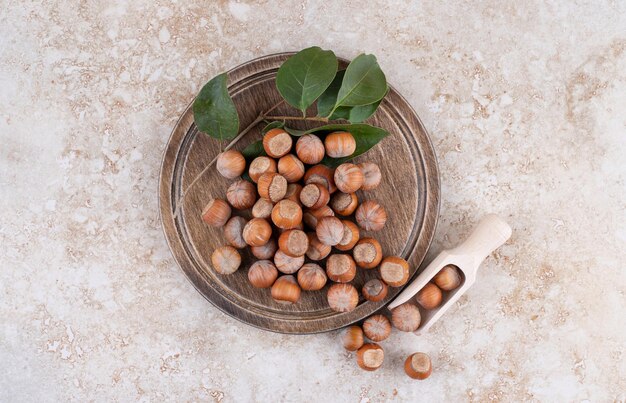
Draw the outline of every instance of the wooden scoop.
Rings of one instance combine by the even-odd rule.
[[[488,255],[507,241],[511,235],[512,231],[509,225],[504,220],[491,213],[483,218],[465,242],[452,249],[442,251],[398,296],[387,308],[392,309],[410,300],[446,265],[453,265],[457,267],[462,277],[461,285],[455,289],[444,293],[442,303],[438,308],[426,311],[422,310],[422,320],[416,334],[427,331],[475,282],[477,272],[480,265]]]

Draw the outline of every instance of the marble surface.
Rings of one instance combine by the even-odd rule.
[[[200,401],[233,402],[262,401],[626,401],[626,2],[622,1],[463,2],[309,1],[255,2],[149,1],[2,1],[0,9],[0,247],[0,401]],[[289,337],[250,328],[220,313],[196,292],[173,261],[161,230],[157,206],[157,181],[162,152],[175,121],[203,83],[216,74],[256,56],[318,44],[348,58],[363,52],[376,54],[391,83],[405,95],[430,130],[440,164],[443,196],[440,221],[431,254],[457,243],[486,211],[502,214],[513,226],[513,238],[485,262],[476,285],[425,337],[394,333],[388,342],[386,366],[375,373],[364,373],[339,345],[336,333]],[[400,366],[406,354],[420,350],[432,355],[433,376],[423,383],[407,379]]]

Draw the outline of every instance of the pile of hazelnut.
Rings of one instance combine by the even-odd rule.
[[[362,326],[354,325],[345,329],[342,335],[342,344],[347,351],[356,351],[357,363],[362,369],[373,371],[382,366],[384,359],[384,349],[378,343],[388,338],[391,334],[392,326],[401,331],[414,332],[419,328],[421,321],[420,309],[417,304],[424,310],[430,310],[438,308],[441,304],[444,297],[444,293],[452,291],[461,285],[462,277],[458,268],[453,265],[447,265],[440,270],[429,283],[424,286],[417,294],[415,298],[417,303],[408,302],[398,306],[391,311],[391,320],[383,314],[375,314],[364,320]],[[419,352],[411,355],[405,361],[404,368],[407,375],[414,379],[426,379],[432,373],[432,365],[429,357],[424,353]],[[365,343],[365,338],[369,339],[372,343]]]
[[[217,160],[217,169],[222,176],[235,180],[228,188],[225,200],[216,198],[208,202],[202,213],[202,219],[210,226],[224,227],[224,235],[228,245],[217,248],[211,255],[213,269],[221,274],[232,274],[242,265],[239,250],[250,246],[251,253],[258,259],[248,269],[248,277],[251,284],[259,288],[271,288],[271,297],[278,302],[297,303],[303,290],[308,292],[322,290],[329,279],[334,283],[327,288],[327,298],[330,308],[338,312],[349,312],[357,307],[360,293],[351,283],[357,272],[357,267],[366,270],[379,268],[380,279],[369,280],[362,289],[363,296],[369,301],[381,301],[388,294],[387,286],[400,287],[409,280],[409,264],[403,259],[395,256],[383,257],[380,243],[372,237],[361,237],[360,230],[379,231],[386,225],[387,214],[384,208],[374,200],[360,201],[355,192],[375,189],[381,181],[381,172],[376,164],[368,162],[357,164],[346,162],[333,169],[320,163],[324,157],[341,158],[352,156],[356,149],[356,142],[351,133],[343,131],[329,133],[323,141],[314,134],[305,134],[294,141],[291,135],[282,129],[276,127],[265,134],[262,142],[266,156],[255,157],[248,166],[242,153],[232,150],[221,153]],[[233,209],[241,211],[251,209],[252,218],[248,220],[241,216],[231,216]],[[240,178],[246,170],[252,182]]]

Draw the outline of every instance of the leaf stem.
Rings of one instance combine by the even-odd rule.
[[[328,118],[322,117],[305,117],[283,116],[265,116],[265,119],[270,120],[289,120],[310,121],[316,121],[321,122],[328,123]]]
[[[203,169],[182,192],[181,196],[177,199],[174,214],[174,220],[178,217],[183,204],[188,193],[193,187],[217,160],[219,156],[218,153]],[[258,115],[256,119],[245,128],[222,150],[222,152],[227,151],[233,147],[241,138],[257,125],[264,120],[273,117],[268,117],[267,114],[271,112],[284,103],[284,101],[281,101],[266,111]]]

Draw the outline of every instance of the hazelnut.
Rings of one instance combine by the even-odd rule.
[[[344,329],[342,336],[342,343],[345,349],[349,351],[355,351],[362,347],[364,343],[364,336],[363,331],[361,327],[357,325],[353,325]]]
[[[323,288],[327,281],[327,277],[323,269],[319,265],[312,263],[308,263],[303,265],[300,269],[297,274],[297,280],[300,286],[303,290],[310,291],[314,291],[319,290]]]
[[[342,254],[334,254],[329,256],[326,262],[326,271],[328,278],[335,282],[342,283],[347,283],[353,280],[356,275],[356,264],[350,255]]]
[[[272,210],[271,218],[273,223],[279,228],[284,229],[292,229],[297,227],[301,224],[303,216],[302,210],[298,204],[290,200],[282,200],[276,204]]]
[[[214,270],[220,274],[231,274],[235,272],[239,267],[241,263],[241,257],[237,250],[230,246],[222,246],[216,249],[215,249],[211,256],[211,260]]]
[[[373,341],[378,342],[382,341],[388,338],[391,333],[391,324],[389,320],[384,315],[378,314],[377,315],[373,315],[366,319],[363,323],[363,327],[364,333],[366,337]]]
[[[334,193],[337,189],[334,180],[334,169],[328,167],[324,165],[315,165],[307,170],[304,176],[304,180],[305,184],[316,183],[321,184],[327,188],[330,194]]]
[[[293,275],[283,275],[276,280],[272,286],[271,291],[271,295],[274,300],[278,302],[295,303],[300,299],[301,289]]]
[[[234,150],[228,150],[221,153],[220,154],[217,159],[216,166],[219,173],[224,177],[229,179],[233,179],[237,177],[242,175],[245,170],[246,162],[244,157],[241,152]]]
[[[260,196],[271,201],[275,203],[281,200],[285,196],[287,189],[287,182],[285,178],[281,175],[273,172],[268,172],[260,176],[258,180],[258,192]]]
[[[245,226],[243,230],[243,237],[246,243],[251,246],[261,246],[266,244],[269,240],[272,234],[272,229],[269,223],[265,219],[259,218],[252,218]]]
[[[357,209],[355,214],[355,218],[360,227],[367,231],[379,231],[384,227],[387,220],[387,214],[385,210],[381,205],[374,201],[369,200],[362,203]]]
[[[240,210],[252,208],[257,198],[256,188],[253,183],[242,179],[239,179],[231,184],[228,188],[226,196],[228,201],[233,208]]]
[[[332,158],[338,158],[347,157],[353,154],[356,149],[356,142],[351,133],[343,131],[337,131],[339,132],[334,132],[327,135],[324,142],[327,155]]]
[[[264,149],[268,156],[275,158],[279,158],[287,154],[291,150],[292,146],[292,139],[290,135],[284,130],[279,128],[269,130],[264,136],[263,139],[263,145]]]
[[[421,315],[419,309],[416,305],[409,303],[405,303],[400,305],[392,310],[392,317],[391,321],[396,328],[402,331],[408,332],[412,332],[416,331],[419,327],[421,320]]]
[[[297,257],[304,256],[308,249],[309,243],[307,235],[303,231],[296,229],[290,229],[292,230],[287,230],[280,235],[278,241],[279,249],[286,254],[292,257]]]
[[[388,287],[384,282],[379,279],[371,279],[365,283],[362,289],[362,293],[365,298],[366,299],[373,302],[378,302],[382,300],[387,296],[388,292]]]
[[[358,205],[358,199],[355,193],[350,193],[337,192],[333,196],[329,204],[336,214],[344,216],[348,216],[352,214],[356,209]]]
[[[348,251],[352,249],[360,239],[360,234],[357,225],[350,221],[346,220],[342,220],[342,223],[344,226],[343,236],[340,242],[335,246],[338,250],[343,251]]]
[[[324,217],[331,217],[335,215],[331,208],[326,205],[320,208],[312,210],[310,209],[306,210],[303,214],[303,220],[306,225],[313,229],[316,229],[319,220]]]
[[[399,257],[391,256],[383,258],[380,267],[380,274],[383,280],[390,286],[395,287],[399,287],[405,284],[409,278],[409,266],[407,261]]]
[[[312,165],[317,164],[322,160],[325,154],[325,149],[323,143],[316,135],[310,134],[306,134],[299,138],[296,143],[296,154],[302,162]]]
[[[363,184],[361,187],[361,190],[371,190],[377,188],[381,181],[381,172],[377,164],[369,162],[358,164],[358,165],[362,172],[364,177]]]
[[[411,355],[405,360],[404,369],[406,374],[410,377],[414,379],[422,380],[427,378],[431,375],[432,371],[432,364],[430,359],[428,355],[424,353],[419,352]]]
[[[384,358],[384,351],[382,347],[374,343],[367,343],[358,349],[357,354],[357,363],[359,367],[365,370],[370,371],[374,371],[378,369],[383,364]]]
[[[301,204],[300,199],[300,195],[303,188],[301,184],[299,184],[292,183],[288,185],[286,193],[284,197],[284,199],[293,201],[294,202],[300,205]]]
[[[442,300],[442,292],[436,285],[432,283],[427,283],[416,295],[416,300],[424,309],[428,310],[436,308],[441,304]]]
[[[359,300],[358,292],[353,285],[346,283],[338,283],[330,285],[327,294],[328,303],[331,309],[337,312],[348,312],[354,310],[358,304],[358,298]]]
[[[203,221],[210,226],[219,227],[223,226],[231,216],[231,208],[225,200],[219,199],[213,199],[208,202],[203,211],[201,216]]]
[[[243,229],[247,222],[243,217],[234,216],[229,219],[224,228],[224,232],[225,238],[229,244],[235,248],[240,249],[244,248],[247,245],[243,237]]]
[[[274,256],[278,248],[275,240],[271,238],[265,245],[257,246],[251,246],[251,251],[254,256],[258,259],[273,259]]]
[[[457,267],[453,265],[448,265],[444,267],[434,276],[433,281],[441,290],[448,291],[454,290],[456,288],[460,285],[462,281],[461,276]]]
[[[268,260],[259,260],[252,264],[248,271],[248,278],[250,282],[254,287],[261,288],[267,288],[271,287],[274,283],[278,276],[278,272],[276,268],[272,262]]]
[[[279,159],[277,166],[278,168],[278,172],[290,183],[296,182],[300,180],[304,176],[305,170],[304,164],[293,154],[287,154]]]
[[[256,218],[262,218],[266,219],[270,217],[274,204],[268,200],[263,198],[259,198],[252,208],[252,216]]]
[[[275,160],[266,156],[259,156],[253,160],[250,164],[248,173],[253,182],[258,183],[259,177],[265,173],[271,172],[277,173],[277,166]]]
[[[357,165],[350,163],[344,163],[337,167],[334,174],[334,179],[336,187],[343,193],[353,193],[360,189],[363,183],[363,175],[360,169]]]
[[[304,256],[292,257],[288,255],[279,249],[274,256],[274,263],[277,269],[281,272],[287,274],[292,274],[296,272],[301,268],[304,263]]]
[[[382,248],[379,242],[373,238],[362,238],[355,244],[353,251],[354,260],[358,266],[364,269],[373,269],[382,261]]]
[[[309,247],[306,253],[307,257],[312,260],[317,261],[321,260],[327,257],[330,253],[333,248],[329,245],[323,244],[317,237],[317,235],[313,232],[307,234],[309,241]]]
[[[342,240],[344,231],[344,226],[342,222],[338,218],[334,217],[323,217],[318,221],[316,229],[316,233],[319,240],[324,244],[333,246],[338,244]]]
[[[300,200],[303,205],[309,208],[313,209],[317,209],[322,207],[327,204],[330,198],[329,192],[326,187],[320,184],[316,183],[310,183],[303,188],[300,194]]]

